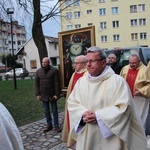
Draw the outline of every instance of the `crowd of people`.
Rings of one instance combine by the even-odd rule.
[[[67,143],[67,147],[71,149],[82,150],[95,150],[100,149],[127,150],[131,149],[142,150],[140,149],[146,150],[147,148],[145,131],[146,119],[148,115],[150,96],[150,63],[146,66],[142,63],[138,54],[132,54],[129,58],[129,64],[122,68],[117,62],[116,54],[111,54],[107,57],[105,53],[101,48],[95,46],[91,47],[87,50],[86,61],[86,68],[87,70],[85,75],[79,78],[76,78],[75,84],[71,90],[69,85],[66,101],[65,118],[63,132],[62,137],[62,141]],[[73,80],[73,76],[70,81],[72,84]],[[76,61],[75,61],[76,65],[80,65]]]
[[[47,125],[43,132],[48,132],[54,128],[56,132],[62,132],[62,141],[67,143],[67,147],[71,149],[82,150],[112,149],[113,150],[147,150],[147,142],[145,133],[146,121],[148,114],[150,98],[150,61],[147,66],[142,63],[138,54],[132,54],[129,58],[129,64],[121,68],[117,63],[117,59],[115,54],[110,54],[108,57],[102,49],[93,45],[92,47],[88,48],[86,56],[80,55],[75,58],[73,64],[74,72],[69,82],[66,96],[64,126],[63,124],[63,131],[59,125],[57,102],[61,93],[61,88],[59,70],[50,65],[50,61],[48,57],[43,58],[42,63],[42,67],[36,71],[35,82],[35,93],[37,100],[42,102]],[[3,112],[0,112],[1,117],[0,120],[1,127],[0,131],[4,136],[3,132],[6,130],[10,130],[13,126],[13,133],[8,134],[2,139],[0,137],[0,147],[3,148],[1,143],[3,142],[5,146],[16,149],[23,149],[21,138],[19,132],[13,119],[7,110],[1,103],[0,107]],[[10,121],[11,125],[7,128],[7,117]],[[16,137],[12,141],[8,140],[12,137]],[[52,108],[53,118],[50,114]],[[5,118],[2,115],[8,116]]]

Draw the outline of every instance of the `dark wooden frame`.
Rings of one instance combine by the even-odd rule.
[[[94,26],[90,26],[88,27],[82,28],[74,30],[65,31],[61,32],[58,33],[59,43],[59,50],[60,64],[59,68],[60,70],[61,80],[62,88],[63,90],[67,89],[68,84],[71,76],[73,72],[72,62],[73,63],[75,57],[79,55],[86,55],[86,52],[87,48],[88,48],[95,45],[95,28]],[[78,51],[74,50],[75,53],[70,53],[74,51],[72,50],[74,45],[76,46],[78,43],[80,47],[80,51]],[[76,50],[78,48],[77,46]]]

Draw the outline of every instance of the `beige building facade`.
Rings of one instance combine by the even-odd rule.
[[[12,21],[12,30],[13,38],[13,42],[12,44],[11,33],[11,23],[9,22],[5,22],[4,20],[0,19],[0,55],[5,54],[5,55],[10,54],[12,54],[12,45],[13,43],[14,54],[21,46],[21,45],[25,43],[26,41],[26,35],[25,26],[20,25],[19,26],[18,21]]]
[[[150,0],[133,0],[135,1],[127,0],[83,0],[85,1],[77,0],[66,0],[65,2],[61,0],[61,8],[68,7],[62,11],[61,16],[61,27],[61,31],[65,31],[75,29],[91,26],[95,26],[95,33],[96,45],[105,49],[121,48],[124,47],[139,46],[150,47]]]

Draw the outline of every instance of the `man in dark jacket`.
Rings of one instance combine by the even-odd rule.
[[[53,114],[55,130],[58,132],[62,131],[61,130],[59,127],[58,118],[57,104],[57,100],[59,97],[61,90],[60,79],[58,71],[58,69],[53,68],[50,64],[50,62],[48,58],[46,56],[42,61],[42,67],[40,68],[36,71],[35,82],[35,94],[38,100],[42,101],[44,110],[45,111],[45,115],[47,122],[47,126],[44,132],[47,132],[53,129],[52,122],[52,118],[50,112],[50,108],[49,104],[50,102],[51,106]]]
[[[121,68],[117,62],[116,55],[114,54],[110,54],[108,57],[108,65],[113,69],[116,74],[120,74]]]

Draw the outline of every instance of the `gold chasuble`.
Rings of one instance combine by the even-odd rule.
[[[116,75],[110,67],[105,68],[106,71],[99,76],[94,78],[90,78],[89,74],[79,79],[76,84],[73,90],[68,99],[68,107],[70,118],[70,128],[71,136],[77,141],[76,146],[76,150],[146,150],[147,143],[143,127],[140,118],[137,114],[137,111],[127,84],[125,80],[120,76]],[[95,112],[97,121],[96,123],[86,123],[81,132],[77,133],[75,132],[75,128],[76,128],[83,114],[86,110],[91,110]],[[102,132],[98,123],[100,117],[105,126],[114,134],[106,138],[103,137]]]
[[[133,96],[134,101],[136,104],[138,108],[138,112],[141,118],[143,126],[145,129],[147,115],[148,115],[149,106],[150,92],[150,70],[148,66],[146,67],[142,62],[137,70],[133,70],[133,72],[134,72],[138,71],[137,76],[136,74],[135,80],[133,84],[132,89],[130,84],[133,82],[133,75],[130,75],[130,71],[131,69],[129,65],[123,67],[120,73],[120,75],[124,78],[125,78],[128,83],[132,93],[136,90],[138,90],[141,94],[141,96]],[[129,83],[129,80],[132,80],[132,82]]]

